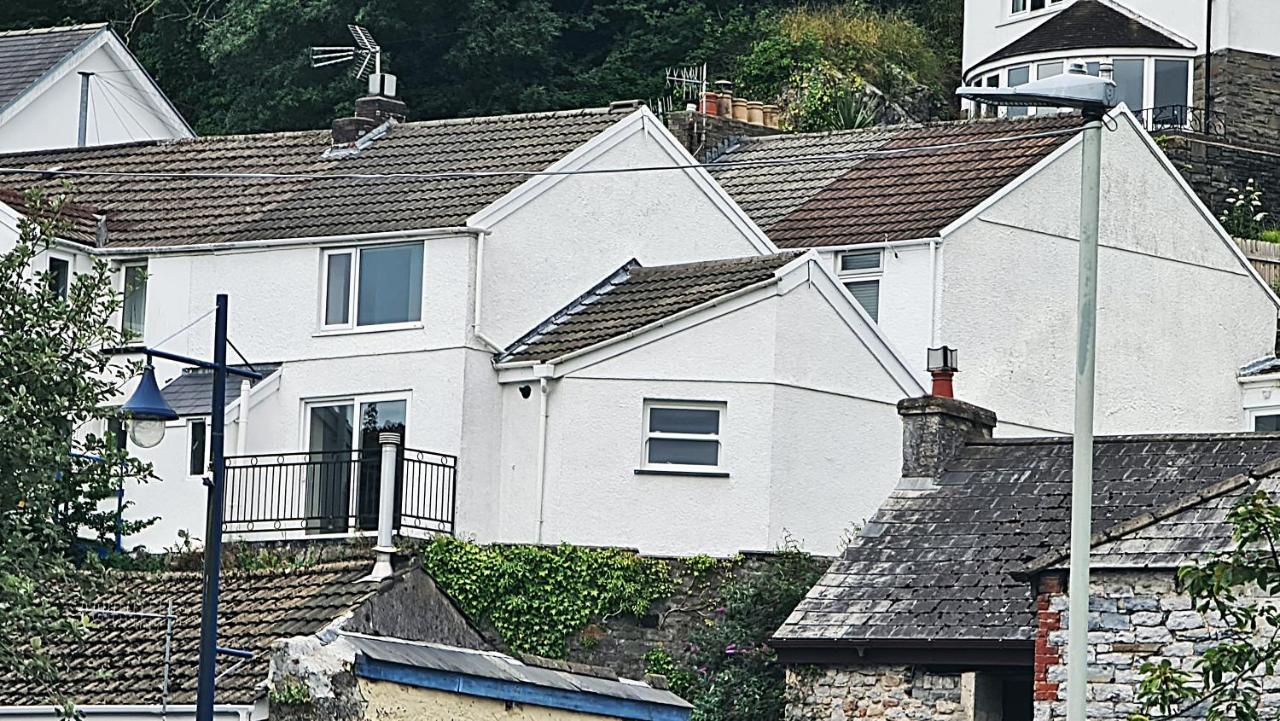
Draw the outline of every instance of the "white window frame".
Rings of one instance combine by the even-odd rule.
[[[317,322],[320,334],[336,332],[340,333],[373,332],[419,328],[423,327],[422,316],[425,298],[427,258],[425,242],[409,240],[371,245],[341,247],[322,250],[319,274],[319,285],[320,289],[318,307]],[[357,321],[360,260],[364,250],[383,247],[407,246],[422,243],[423,253],[420,287],[424,295],[419,298],[419,320],[368,325],[359,325]],[[349,269],[347,323],[327,324],[326,319],[330,258],[339,255],[349,255],[351,259]]]
[[[119,265],[120,277],[120,289],[122,296],[120,311],[120,320],[119,327],[123,332],[124,328],[125,299],[128,289],[128,268],[141,267],[146,275],[145,286],[143,294],[143,317],[141,331],[134,340],[141,343],[146,337],[146,319],[150,286],[149,262],[145,259],[121,261]]]
[[[851,284],[877,282],[877,315],[871,319],[878,323],[879,309],[885,258],[883,249],[867,250],[854,250],[837,253],[835,257],[837,277],[845,291],[849,293],[854,302],[860,304],[858,300],[853,297],[847,286]],[[843,258],[848,255],[857,254],[872,254],[873,252],[879,257],[876,268],[848,270],[843,270]]]
[[[725,453],[724,432],[727,413],[727,401],[677,400],[646,399],[643,404],[642,423],[641,463],[638,472],[680,475],[728,476],[729,473],[725,466]],[[718,444],[717,465],[658,463],[649,463],[649,441],[655,439],[689,440],[698,441],[714,441]],[[713,410],[718,413],[716,434],[677,433],[650,431],[650,416],[653,409],[672,409]]]
[[[74,255],[50,249],[45,252],[45,273],[48,274],[51,270],[50,266],[53,259],[67,263],[67,286],[61,297],[67,297],[74,280],[75,272],[75,259]]]
[[[406,436],[412,427],[411,423],[412,409],[412,393],[408,390],[387,392],[342,395],[302,399],[301,413],[302,421],[299,426],[302,430],[299,447],[304,451],[309,450],[311,431],[310,426],[311,408],[351,405],[353,409],[353,424],[352,449],[357,448],[359,433],[359,413],[361,404],[401,401],[405,402],[405,420]],[[401,440],[402,446],[407,445],[407,437]]]
[[[186,424],[186,432],[187,442],[184,460],[187,469],[186,474],[189,479],[203,478],[208,472],[211,455],[211,443],[212,439],[210,418],[205,416],[195,416],[187,419]],[[195,432],[195,423],[203,423],[205,436],[204,459],[201,473],[191,474],[191,442]]]
[[[1058,10],[1065,5],[1066,0],[1045,0],[1045,7],[1037,9],[1031,9],[1032,0],[1000,0],[1004,5],[1008,18],[1020,19],[1041,15],[1041,14]],[[1015,4],[1022,4],[1022,9],[1015,9]]]

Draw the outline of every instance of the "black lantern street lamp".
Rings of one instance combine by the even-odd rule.
[[[157,357],[213,371],[210,416],[210,462],[211,478],[207,481],[206,540],[203,555],[204,566],[196,712],[196,721],[213,721],[219,584],[225,480],[224,440],[225,428],[226,383],[228,374],[256,380],[262,377],[259,373],[232,367],[226,363],[228,298],[224,293],[216,296],[213,362],[148,348],[140,349],[147,357],[147,363],[134,393],[121,408],[121,414],[130,422],[129,437],[139,446],[149,448],[159,444],[164,435],[164,423],[179,417],[164,399],[156,382],[151,359]],[[137,353],[138,348],[109,351],[115,353]]]

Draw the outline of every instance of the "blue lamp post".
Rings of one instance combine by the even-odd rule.
[[[147,363],[134,393],[119,410],[129,422],[129,436],[138,446],[150,448],[158,444],[164,437],[164,424],[179,417],[164,399],[156,382],[151,359],[155,357],[212,370],[214,374],[211,403],[210,457],[211,477],[208,483],[201,620],[196,717],[197,721],[213,721],[217,643],[217,615],[225,485],[224,441],[226,380],[229,374],[251,379],[262,379],[259,373],[228,366],[226,362],[228,300],[224,293],[216,295],[215,330],[212,362],[147,348],[141,351],[147,356]],[[134,349],[120,352],[138,352]]]

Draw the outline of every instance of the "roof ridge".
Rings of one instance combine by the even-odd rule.
[[[863,136],[872,137],[878,134],[894,135],[906,131],[953,127],[969,127],[985,125],[1046,124],[1061,122],[1064,117],[1074,117],[1070,115],[1055,114],[1017,117],[982,117],[941,120],[922,121],[871,126],[865,128],[794,133],[785,133],[757,136],[743,136],[738,146],[726,150],[724,156],[731,155],[737,148],[745,145],[792,139],[808,139]]]
[[[96,23],[85,23],[61,26],[57,26],[38,28],[30,28],[7,30],[0,31],[0,37],[13,37],[27,35],[49,34],[54,33],[93,29],[101,29],[109,27],[109,22],[103,21]]]
[[[1108,542],[1117,540],[1179,514],[1194,507],[1254,483],[1256,479],[1246,471],[1213,484],[1201,490],[1172,501],[1147,512],[1104,528],[1091,534],[1089,545],[1090,550]],[[1055,565],[1070,556],[1070,544],[1065,544],[1051,549],[1028,563],[1025,572],[1029,576]]]
[[[757,262],[763,264],[776,263],[780,267],[804,254],[807,250],[786,250],[775,253],[765,254],[754,256],[741,256],[730,258],[712,259],[672,264],[649,266],[637,265],[634,274],[649,273],[674,270],[689,269],[719,265],[750,265]]]
[[[624,283],[635,269],[643,267],[637,259],[633,257],[587,290],[537,324],[529,331],[515,340],[500,352],[495,354],[495,363],[502,363],[556,328],[567,317],[571,317],[575,312]]]
[[[1175,441],[1223,441],[1246,440],[1267,440],[1280,439],[1280,431],[1269,432],[1240,431],[1219,433],[1207,432],[1133,434],[1095,435],[1095,443],[1125,443]],[[1073,441],[1069,434],[1060,436],[1036,436],[976,439],[965,443],[966,447],[977,446],[1006,446],[1063,444]]]

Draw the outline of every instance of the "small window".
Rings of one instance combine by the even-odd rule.
[[[1136,112],[1142,110],[1144,106],[1144,86],[1145,60],[1140,58],[1121,58],[1113,60],[1113,79],[1117,86],[1117,100],[1124,103],[1130,110]]]
[[[1049,62],[1037,64],[1037,75],[1038,79],[1046,79],[1063,74],[1063,61]]]
[[[51,287],[61,298],[67,298],[70,282],[70,263],[67,259],[55,256],[49,256],[47,275]]]
[[[839,256],[838,276],[845,287],[873,320],[878,322],[878,313],[880,281],[882,270],[882,251],[878,250],[847,252]]]
[[[421,319],[423,243],[414,243],[325,253],[322,325],[330,328],[353,327],[361,327],[416,322]]]
[[[202,418],[196,418],[189,421],[189,454],[188,461],[189,465],[188,472],[189,476],[201,476],[205,474],[209,466],[208,443],[208,425],[206,420]]]
[[[1254,431],[1259,432],[1276,432],[1280,431],[1280,415],[1260,415],[1254,417]]]
[[[1013,87],[1027,83],[1030,79],[1030,66],[1021,66],[1008,69],[1007,87]],[[1005,114],[1010,117],[1026,116],[1029,110],[1025,107],[1008,107]]]
[[[690,467],[696,469],[718,468],[721,464],[721,424],[724,405],[719,403],[683,402],[648,402],[646,406],[646,425],[644,459],[647,468],[671,468]]]
[[[140,264],[124,265],[123,290],[122,330],[127,334],[136,339],[143,338],[146,307],[147,275],[147,268],[146,263]]]

